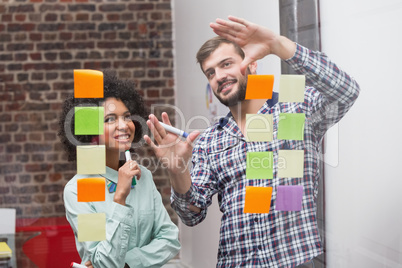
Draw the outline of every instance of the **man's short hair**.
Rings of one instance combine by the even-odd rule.
[[[206,41],[201,47],[197,53],[196,57],[197,61],[197,63],[199,63],[201,68],[203,72],[202,65],[207,58],[219,47],[222,43],[231,44],[234,46],[236,52],[240,55],[243,60],[245,56],[244,52],[239,45],[220,36],[216,36]]]

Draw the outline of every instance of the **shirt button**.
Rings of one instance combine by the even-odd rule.
[[[258,222],[258,218],[256,216],[254,219],[254,222]]]

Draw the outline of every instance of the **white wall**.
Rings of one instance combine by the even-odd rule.
[[[354,107],[339,124],[337,133],[327,142],[338,145],[331,147],[330,155],[339,155],[339,162],[335,165],[326,165],[326,216],[327,268],[341,268],[345,267],[356,268],[395,268],[402,267],[402,211],[401,140],[401,110],[402,88],[401,83],[402,1],[396,0],[369,1],[365,0],[320,0],[322,41],[322,50],[328,54],[332,60],[355,77],[361,87],[361,94]]]
[[[208,39],[215,35],[209,27],[209,23],[215,21],[217,17],[225,18],[229,15],[235,15],[271,28],[279,33],[279,8],[277,0],[187,0],[173,0],[175,64],[177,106],[179,119],[176,125],[190,131],[194,129],[205,129],[208,124],[202,118],[210,119],[210,114],[206,107],[206,91],[207,81],[196,62],[195,55],[202,44]],[[209,211],[206,220],[196,227],[189,228],[181,224],[180,229],[180,238],[182,243],[181,258],[184,264],[194,268],[215,267],[218,244],[220,220],[221,214],[217,205],[216,197]],[[265,60],[258,62],[259,66],[258,74],[271,74],[278,75],[280,71],[280,61],[274,57],[267,57]],[[218,114],[226,115],[228,109],[218,106]]]

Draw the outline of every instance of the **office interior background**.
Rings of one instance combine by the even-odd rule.
[[[323,175],[320,192],[321,234],[325,242],[325,253],[320,267],[402,268],[402,198],[400,192],[402,181],[399,171],[401,146],[400,101],[402,97],[400,82],[401,42],[402,0],[371,1],[287,0],[203,0],[96,0],[10,0],[0,2],[0,208],[16,208],[16,238],[13,245],[16,267],[39,267],[23,252],[22,245],[44,232],[62,230],[56,226],[65,226],[62,194],[64,185],[75,173],[75,165],[67,161],[57,136],[57,121],[63,99],[73,91],[73,69],[115,69],[121,78],[133,79],[151,111],[157,114],[165,111],[174,116],[174,125],[187,130],[204,129],[220,115],[225,115],[228,110],[213,99],[209,99],[206,80],[196,63],[195,54],[204,41],[214,35],[207,24],[218,17],[225,18],[229,15],[235,15],[266,26],[306,46],[321,50],[359,82],[361,89],[359,99],[342,121],[328,132],[323,145]],[[170,187],[166,172],[157,162],[150,149],[145,145],[135,150],[138,161],[153,172],[155,182],[172,219],[179,226],[182,249],[175,262],[180,267],[215,267],[220,221],[220,212],[215,199],[206,220],[196,227],[185,227],[170,206]],[[278,74],[290,71],[275,57],[270,56],[259,62],[258,74]],[[42,254],[51,253],[42,240]]]

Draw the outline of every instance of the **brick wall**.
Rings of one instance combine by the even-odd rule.
[[[58,117],[65,95],[73,92],[73,69],[99,69],[112,68],[118,71],[118,77],[131,79],[135,81],[149,108],[154,104],[174,104],[173,56],[172,49],[172,17],[170,0],[97,0],[11,0],[0,3],[0,195],[0,207],[8,207],[17,208],[17,218],[27,218],[64,216],[64,208],[62,194],[64,186],[75,173],[76,165],[68,162],[57,136]],[[150,148],[143,146],[137,152],[141,157],[141,164],[147,165],[153,172],[156,185],[162,194],[167,209],[177,224],[177,217],[169,205],[170,187],[165,171],[157,166]],[[160,114],[163,107],[155,110]]]

